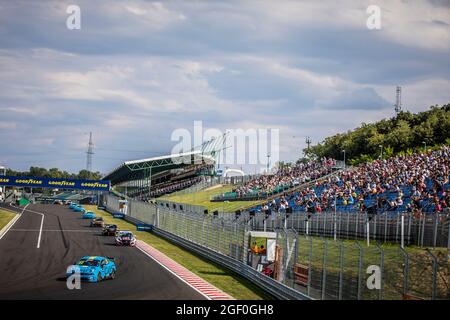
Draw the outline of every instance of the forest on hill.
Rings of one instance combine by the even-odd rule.
[[[74,179],[85,179],[100,180],[102,176],[99,172],[91,172],[87,170],[80,170],[79,173],[70,173],[66,171],[63,171],[57,168],[46,169],[46,168],[32,166],[28,171],[20,172],[22,171],[17,171],[10,169],[6,169],[6,175],[13,176],[27,176],[40,177],[51,178]]]
[[[432,148],[445,144],[450,145],[450,103],[442,106],[431,106],[430,110],[414,114],[410,112],[401,112],[395,117],[368,124],[364,123],[358,128],[339,134],[325,138],[322,142],[312,146],[308,149],[304,149],[305,154],[309,157],[330,157],[336,159],[343,159],[343,150],[345,150],[347,162],[353,164],[370,161],[379,158],[382,150],[384,158],[399,154],[410,154],[425,147]]]

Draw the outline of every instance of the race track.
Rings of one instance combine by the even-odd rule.
[[[163,300],[184,299],[205,299],[205,297],[173,275],[136,248],[124,247],[115,247],[114,242],[114,237],[101,236],[100,228],[89,228],[89,220],[81,220],[81,213],[76,213],[64,206],[56,205],[33,204],[28,206],[20,218],[0,241],[0,299],[159,299]],[[80,290],[70,290],[66,288],[65,269],[84,255],[108,256],[118,258],[116,279],[95,283],[82,282]],[[42,233],[40,231],[42,217],[43,213]],[[13,209],[19,212],[23,209]]]

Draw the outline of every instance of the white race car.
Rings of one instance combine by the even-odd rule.
[[[131,231],[119,231],[117,234],[115,239],[116,245],[123,246],[134,246],[136,242],[136,238],[135,237]]]

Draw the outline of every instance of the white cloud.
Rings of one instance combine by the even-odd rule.
[[[169,9],[163,2],[144,1],[138,0],[136,1],[107,2],[100,4],[99,10],[103,16],[101,17],[107,20],[113,29],[117,32],[133,34],[134,37],[138,34],[143,35],[147,32],[152,31],[158,31],[166,29],[183,22],[188,18],[178,10]]]
[[[405,1],[379,0],[375,2],[366,0],[317,1],[313,0],[295,1],[247,1],[242,4],[245,8],[241,12],[254,12],[253,17],[265,23],[257,25],[262,28],[261,36],[266,37],[284,37],[288,33],[289,28],[307,28],[328,30],[333,29],[347,32],[352,29],[356,31],[367,31],[366,21],[369,16],[366,12],[368,5],[378,5],[381,9],[381,19],[382,29],[368,34],[368,42],[370,35],[374,34],[378,37],[384,38],[407,46],[435,50],[450,50],[450,7],[436,6],[429,2],[417,0]]]
[[[86,148],[87,137],[81,133],[96,129],[95,137],[102,143],[113,140],[132,145],[140,143],[126,140],[127,134],[142,137],[148,145],[156,135],[160,135],[149,148],[165,149],[171,128],[191,126],[193,120],[204,120],[205,126],[225,128],[251,128],[266,127],[281,128],[283,157],[297,156],[305,140],[294,142],[288,136],[311,136],[315,142],[328,135],[391,115],[390,110],[335,110],[337,100],[351,101],[356,107],[362,95],[355,94],[365,88],[388,101],[394,101],[396,84],[403,85],[403,103],[408,110],[421,111],[430,104],[450,102],[450,78],[444,74],[449,61],[441,54],[449,51],[449,7],[436,7],[425,1],[376,1],[382,9],[382,31],[372,32],[366,29],[366,8],[373,1],[237,1],[233,2],[191,1],[154,2],[150,1],[78,1],[82,11],[82,30],[76,33],[67,31],[64,24],[66,3],[54,0],[34,2],[23,9],[22,2],[2,3],[0,31],[4,45],[0,46],[0,109],[4,118],[0,121],[0,129],[6,129],[8,137],[27,142],[22,135],[31,132],[46,145],[71,145]],[[324,43],[329,34],[338,35],[345,42]],[[383,47],[376,47],[373,55],[367,53],[373,39]],[[396,49],[404,50],[403,45],[410,49],[404,58],[396,56]],[[367,41],[353,41],[353,36],[367,33]],[[33,117],[34,122],[25,123],[18,121],[22,116]],[[13,19],[19,12],[24,19]],[[385,55],[384,48],[391,50]]]
[[[139,1],[137,2],[126,2],[122,4],[125,9],[129,12],[137,16],[152,26],[156,28],[162,28],[175,21],[181,21],[187,18],[181,13],[169,10],[165,7],[163,3],[159,2],[145,2]]]

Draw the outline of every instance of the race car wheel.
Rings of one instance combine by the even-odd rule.
[[[97,282],[101,282],[103,279],[100,273],[98,273],[97,276]]]
[[[113,269],[110,275],[110,279],[115,279],[115,272]]]

